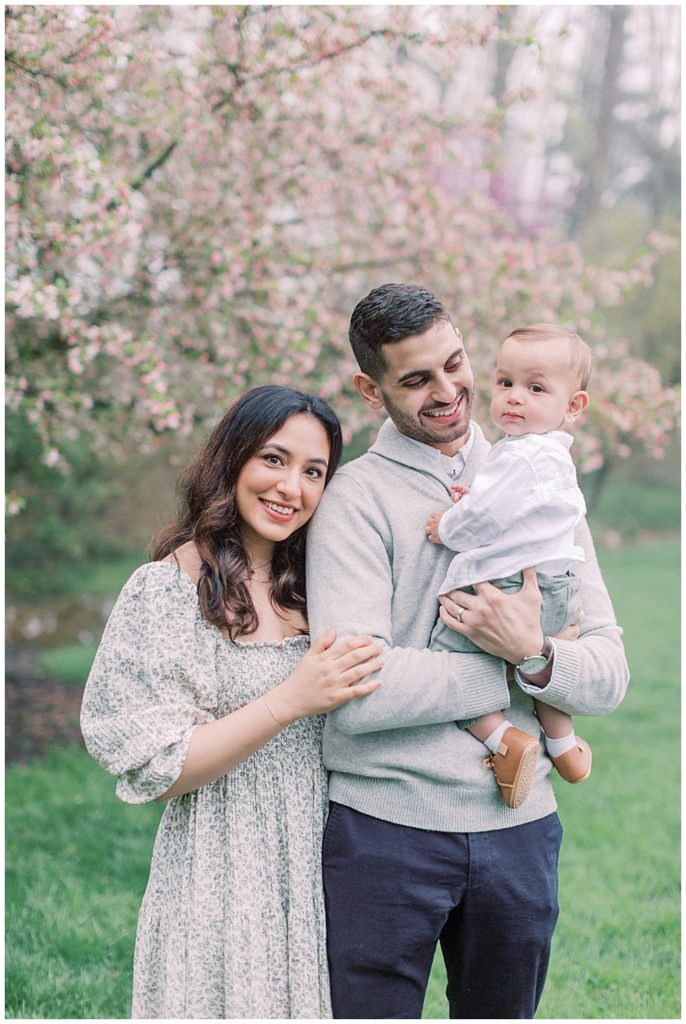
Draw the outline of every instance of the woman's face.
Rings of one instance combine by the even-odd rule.
[[[292,415],[255,453],[244,465],[238,476],[236,498],[241,530],[246,544],[283,541],[310,519],[318,504],[325,485],[330,449],[327,433],[319,419],[303,413]]]

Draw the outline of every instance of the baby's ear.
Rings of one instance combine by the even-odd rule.
[[[573,394],[568,403],[565,418],[566,423],[571,424],[585,411],[589,403],[589,394],[585,391],[579,390]]]

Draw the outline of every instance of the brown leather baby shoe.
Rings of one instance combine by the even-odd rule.
[[[578,783],[587,779],[591,772],[592,756],[590,747],[583,739],[576,737],[577,742],[570,750],[556,757],[550,757],[557,771],[564,780],[571,783]]]
[[[508,727],[503,735],[497,751],[484,761],[484,765],[494,771],[496,780],[507,806],[511,808],[518,808],[528,796],[533,782],[535,766],[539,750],[539,741],[527,733],[514,727]]]

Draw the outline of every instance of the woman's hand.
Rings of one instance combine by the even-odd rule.
[[[440,597],[440,620],[457,632],[468,637],[483,650],[514,664],[542,649],[544,639],[540,623],[541,598],[536,576],[536,569],[531,567],[524,570],[522,590],[514,594],[506,594],[488,582],[476,584],[474,595],[457,590]]]
[[[225,774],[275,737],[282,727],[301,718],[326,712],[354,698],[370,693],[380,685],[379,681],[360,683],[362,678],[382,668],[381,647],[369,636],[352,636],[335,643],[335,630],[315,641],[288,678],[269,692],[219,719],[197,726],[192,733],[185,763],[177,780],[158,800],[162,801],[193,791]]]
[[[380,670],[383,664],[381,655],[382,647],[369,636],[350,636],[336,642],[335,629],[314,641],[309,651],[305,654],[289,677],[268,693],[268,702],[277,720],[285,725],[304,717],[326,713],[353,699],[370,693],[381,685],[380,681],[360,682],[365,677]]]

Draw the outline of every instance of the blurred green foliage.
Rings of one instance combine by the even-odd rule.
[[[622,461],[610,474],[589,514],[589,524],[598,542],[610,530],[614,536],[614,542],[633,540],[643,535],[668,534],[675,536],[680,532],[681,490],[679,476],[679,448],[673,444],[664,461],[652,460],[646,458]],[[592,475],[580,477],[580,485],[587,498],[593,491],[595,482]]]
[[[106,560],[126,551],[129,540],[125,529],[118,535],[102,531],[102,518],[110,505],[121,493],[119,478],[110,466],[100,461],[79,439],[71,443],[71,472],[64,474],[41,463],[40,438],[24,418],[8,410],[6,418],[6,474],[26,503],[20,514],[9,519],[6,567],[8,593],[16,596],[62,592],[61,576],[65,568],[96,558]]]
[[[43,652],[39,659],[41,665],[56,681],[75,686],[84,686],[97,648],[97,642],[85,644],[70,644]]]
[[[672,249],[661,256],[654,270],[654,283],[650,288],[638,288],[618,306],[605,310],[603,314],[611,333],[627,337],[632,354],[656,366],[666,384],[678,384],[681,379],[681,254],[679,249]],[[650,210],[631,199],[625,199],[614,207],[601,210],[582,226],[579,242],[587,259],[603,266],[621,266],[629,253],[634,253],[649,233],[657,227]],[[665,223],[659,229],[671,234],[679,232],[679,218],[674,213],[664,214]]]

